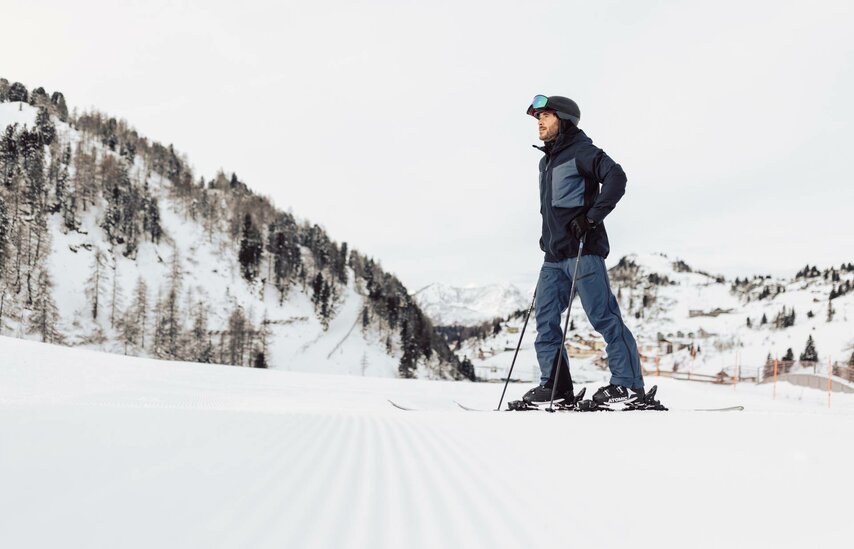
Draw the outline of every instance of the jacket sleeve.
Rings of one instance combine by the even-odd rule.
[[[589,219],[600,224],[604,219],[614,208],[625,192],[627,177],[621,166],[608,156],[602,149],[593,146],[578,156],[581,161],[580,166],[583,175],[587,175],[601,184],[601,191],[586,215]]]

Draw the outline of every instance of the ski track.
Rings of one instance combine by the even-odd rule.
[[[324,438],[332,434],[337,427],[333,417],[302,415],[297,414],[284,418],[274,426],[278,436],[270,442],[263,445],[262,461],[252,465],[256,473],[241,499],[232,504],[233,509],[222,513],[223,518],[228,518],[228,523],[223,523],[220,531],[222,547],[235,547],[243,545],[249,547],[264,547],[269,545],[283,525],[287,527],[295,519],[291,513],[299,507],[291,507],[298,499],[300,493],[305,491],[305,486],[299,487],[300,475],[310,469]],[[270,432],[265,430],[258,434],[262,437]]]
[[[177,365],[50,348],[64,359],[23,361],[33,354],[34,344],[13,342],[0,375],[0,547],[361,548],[512,548],[573,542],[602,548],[633,545],[675,548],[847,546],[847,499],[854,485],[844,466],[854,438],[854,396],[836,394],[830,411],[822,393],[780,385],[775,402],[768,386],[714,387],[662,379],[661,399],[676,411],[629,414],[470,413],[455,407],[454,399],[484,409],[496,403],[501,385],[381,379],[259,371],[210,365]],[[721,406],[744,403],[748,410],[739,414],[693,413],[688,406]],[[417,407],[434,407],[416,414],[395,409],[385,400],[390,397]],[[507,398],[517,398],[528,386],[512,385]],[[788,512],[797,512],[798,521],[780,519]]]

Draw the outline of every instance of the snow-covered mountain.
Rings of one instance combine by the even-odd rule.
[[[63,95],[0,81],[0,334],[147,357],[221,363],[292,370],[378,376],[459,378],[468,375],[398,279],[382,270],[379,262],[330,239],[321,227],[277,209],[268,199],[255,194],[234,174],[220,173],[208,180],[192,173],[188,162],[172,148],[138,135],[127,123],[96,112],[69,113]]]
[[[447,326],[454,325],[470,326],[498,318],[504,318],[518,310],[529,306],[530,297],[525,297],[515,285],[509,283],[462,287],[435,283],[421,289],[414,294],[415,300],[419,305],[437,325]]]
[[[854,263],[830,268],[805,267],[789,279],[758,275],[732,280],[691,267],[681,260],[662,254],[631,254],[622,258],[609,272],[612,288],[616,294],[626,323],[635,335],[648,372],[661,371],[715,375],[723,371],[729,376],[738,370],[743,377],[762,377],[768,354],[782,358],[792,348],[796,368],[811,368],[815,360],[799,364],[798,358],[806,351],[808,338],[812,337],[819,364],[825,366],[830,360],[843,368],[854,359]],[[524,318],[517,316],[504,323],[499,333],[460,342],[457,351],[471,359],[481,377],[496,378],[506,375]],[[579,301],[575,300],[572,312],[572,329],[568,335],[567,346],[580,377],[601,377],[607,364],[603,341],[588,322]],[[533,321],[528,327],[514,378],[534,380],[539,375],[533,347],[536,330]]]

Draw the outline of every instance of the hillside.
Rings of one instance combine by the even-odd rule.
[[[194,174],[177,150],[139,135],[128,123],[97,112],[69,112],[64,96],[0,79],[0,175],[0,334],[139,356],[305,371],[384,376],[455,378],[471,377],[397,278],[382,269],[380,262],[330,238],[321,227],[276,208],[268,199],[255,193],[234,174],[220,173],[209,179]]]
[[[781,362],[792,349],[791,361],[780,365],[780,369],[824,367],[831,361],[843,370],[838,375],[854,377],[854,370],[843,371],[854,357],[854,264],[844,264],[819,270],[816,266],[806,267],[788,279],[760,275],[732,280],[691,267],[681,260],[662,254],[629,254],[608,271],[612,287],[616,294],[626,323],[636,336],[643,358],[644,369],[655,371],[657,357],[659,371],[714,375],[724,372],[729,377],[737,371],[741,377],[761,378],[769,372],[766,358],[776,356]],[[503,322],[498,333],[466,340],[456,351],[472,360],[480,377],[495,379],[506,376],[524,319],[518,314]],[[572,361],[581,378],[602,378],[607,364],[603,341],[588,322],[580,303],[577,299],[572,310],[572,329],[567,337]],[[539,376],[533,345],[536,334],[535,322],[530,322],[514,378],[532,380]],[[810,360],[798,361],[811,335],[816,355]]]

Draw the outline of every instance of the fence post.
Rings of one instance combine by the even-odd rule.
[[[656,377],[660,377],[660,357],[657,351],[656,352],[655,362],[656,370]]]
[[[692,349],[691,356],[691,364],[689,368],[687,379],[691,381],[691,373],[693,369],[694,365],[694,360],[695,354],[693,350]]]
[[[772,399],[776,400],[776,387],[778,368],[778,361],[777,356],[775,353],[774,363],[773,378],[773,382]]]
[[[734,389],[736,388],[737,379],[738,375],[738,370],[739,354],[737,351],[736,355],[735,364],[733,370],[733,380],[732,384]]]

